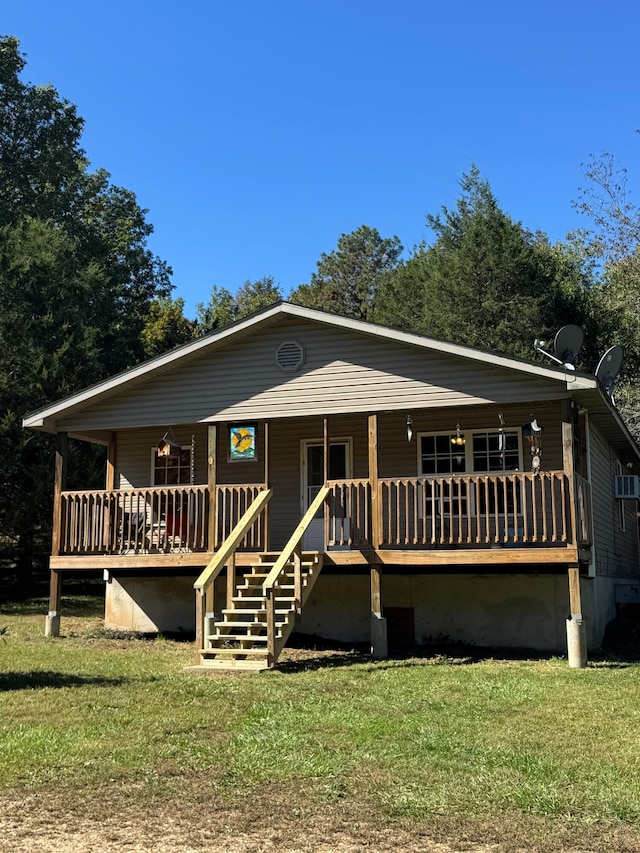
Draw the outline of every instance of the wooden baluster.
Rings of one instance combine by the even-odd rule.
[[[550,485],[552,500],[552,535],[553,541],[558,541],[559,536],[558,533],[558,515],[559,509],[556,495],[561,489],[561,480],[559,480],[555,474],[550,475]]]
[[[544,543],[548,542],[548,526],[547,503],[547,490],[548,480],[543,471],[536,476],[540,479],[541,501],[542,523],[542,536]]]

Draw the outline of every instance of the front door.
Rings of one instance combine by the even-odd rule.
[[[314,441],[303,441],[301,449],[301,478],[302,492],[301,509],[304,514],[318,493],[320,487],[324,485],[324,446],[322,442]],[[329,480],[340,480],[352,478],[352,465],[351,442],[350,438],[330,441],[328,472]],[[324,551],[324,512],[322,508],[308,527],[303,540],[303,549],[310,551]]]

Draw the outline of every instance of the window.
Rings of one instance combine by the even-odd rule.
[[[521,429],[463,431],[464,444],[454,444],[451,440],[457,437],[457,432],[421,434],[418,442],[419,454],[418,467],[419,475],[436,478],[460,475],[467,473],[481,474],[503,473],[522,470]],[[514,489],[489,489],[470,486],[465,483],[437,483],[425,484],[426,512],[430,515],[430,506],[437,503],[440,514],[449,512],[467,514],[467,499],[471,500],[471,510],[481,514],[502,512],[506,509],[512,512],[514,508]],[[520,490],[516,490],[515,497],[518,513],[521,506]]]
[[[423,475],[431,476],[464,474],[466,470],[466,460],[465,445],[454,445],[451,440],[456,437],[456,433],[446,433],[419,436],[420,458],[419,472]],[[437,511],[441,514],[448,513],[452,504],[454,513],[459,512],[465,514],[467,510],[467,484],[434,483],[424,485],[427,516],[432,514],[431,508],[437,506]]]
[[[501,432],[490,431],[484,432],[474,432],[472,436],[473,469],[474,473],[515,471],[520,469],[520,458],[519,435],[518,431],[509,431],[505,430]]]
[[[163,486],[166,485],[185,485],[190,483],[191,475],[191,451],[190,447],[182,447],[178,456],[159,457],[155,449],[152,449],[152,463],[153,485]]]

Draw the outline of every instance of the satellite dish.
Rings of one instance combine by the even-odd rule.
[[[565,369],[575,371],[578,360],[579,351],[585,338],[581,328],[575,325],[568,325],[561,328],[556,335],[554,342],[554,346],[555,356],[544,350],[545,343],[537,338],[534,342],[534,350],[543,354],[553,361],[565,367]]]
[[[610,398],[613,400],[613,390],[617,376],[622,364],[623,354],[623,347],[616,345],[609,348],[602,357],[596,369],[596,376],[599,381]]]
[[[582,329],[576,325],[568,325],[561,328],[556,335],[554,342],[554,350],[556,357],[566,366],[571,366],[574,370],[577,365],[579,353],[584,340],[584,335]]]

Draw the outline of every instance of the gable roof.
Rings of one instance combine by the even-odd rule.
[[[619,414],[595,377],[556,367],[509,357],[431,338],[284,302],[280,302],[159,356],[31,413],[24,418],[22,426],[52,432],[72,422],[88,410],[108,412],[121,399],[126,402],[140,396],[149,396],[150,390],[174,376],[185,367],[197,370],[203,359],[220,359],[240,345],[249,349],[261,333],[268,335],[284,322],[312,324],[339,338],[355,337],[377,351],[376,341],[388,349],[406,348],[409,354],[430,354],[435,359],[468,363],[471,385],[478,373],[500,373],[511,387],[523,379],[531,390],[535,387],[535,399],[543,399],[544,387],[548,389],[549,399],[570,395],[590,410],[608,439],[620,449],[640,459],[640,451]],[[95,440],[98,432],[93,428],[78,430],[72,427],[70,432],[79,436],[92,434]],[[377,408],[374,400],[364,400],[353,411]],[[291,409],[287,416],[308,413]],[[394,408],[412,406],[396,401]],[[273,389],[266,389],[261,398],[272,394]],[[200,414],[195,420],[212,420]],[[216,373],[216,384],[221,382],[221,375]],[[108,428],[119,428],[115,422]],[[283,377],[282,388],[288,380]]]
[[[22,426],[50,430],[57,421],[67,417],[77,410],[93,405],[114,395],[130,390],[179,366],[183,366],[267,328],[285,316],[313,322],[329,327],[353,332],[431,352],[462,358],[479,366],[484,365],[501,368],[528,376],[547,379],[565,386],[570,385],[572,391],[596,391],[599,385],[594,378],[557,368],[521,360],[390,328],[359,320],[355,320],[284,302],[280,302],[134,367],[25,416]]]

